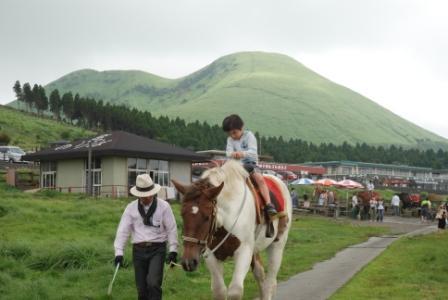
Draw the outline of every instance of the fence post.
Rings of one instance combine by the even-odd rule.
[[[16,170],[12,168],[8,168],[10,169],[7,169],[6,180],[7,184],[11,186],[16,186]]]

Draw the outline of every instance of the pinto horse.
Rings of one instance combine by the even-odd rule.
[[[201,179],[188,187],[178,182],[172,181],[176,188],[183,196],[181,213],[183,221],[183,241],[184,251],[182,257],[182,265],[185,271],[195,271],[202,255],[211,275],[211,287],[214,299],[242,299],[244,288],[244,280],[250,267],[259,286],[260,300],[271,300],[277,284],[277,274],[281,264],[283,252],[287,239],[289,229],[291,222],[287,223],[284,233],[274,243],[274,239],[278,232],[278,218],[273,221],[275,233],[273,238],[265,238],[266,224],[256,224],[256,206],[254,197],[247,184],[248,174],[237,161],[228,161],[222,167],[218,167],[205,171]],[[266,175],[271,177],[277,184],[285,201],[285,211],[290,221],[292,218],[292,202],[287,188],[277,177]],[[232,279],[227,289],[224,280],[224,270],[223,261],[231,257],[234,261],[234,267]],[[259,255],[262,250],[267,250],[269,262],[266,275]]]

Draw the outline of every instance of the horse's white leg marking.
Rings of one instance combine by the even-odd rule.
[[[240,247],[235,252],[234,256],[235,266],[231,283],[230,283],[228,291],[228,300],[237,300],[242,299],[244,288],[244,280],[250,268],[252,258],[253,250],[253,246],[249,245],[246,243],[242,243]]]
[[[217,259],[212,253],[205,259],[208,270],[209,269],[211,276],[211,288],[213,295],[213,299],[218,300],[225,300],[227,295],[227,289],[224,280],[224,272],[223,263]]]
[[[277,284],[277,275],[282,262],[282,258],[284,247],[286,243],[287,237],[287,231],[278,242],[273,243],[267,248],[268,256],[269,261],[267,274],[263,289],[265,298],[262,300],[271,300],[276,288]]]
[[[265,300],[264,292],[263,288],[264,284],[265,276],[264,268],[261,261],[259,254],[256,254],[254,258],[254,264],[252,272],[253,272],[254,277],[257,282],[259,289],[260,298],[261,300]]]

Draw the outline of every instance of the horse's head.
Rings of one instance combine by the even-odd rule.
[[[182,265],[185,271],[194,271],[197,267],[199,263],[200,254],[204,251],[208,241],[214,229],[216,218],[216,198],[223,188],[224,183],[216,187],[210,184],[207,179],[203,179],[189,186],[184,185],[174,180],[171,180],[176,188],[183,197],[182,202],[181,214],[183,221],[183,243],[184,249],[182,259]]]

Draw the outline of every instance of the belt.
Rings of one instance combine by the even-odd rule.
[[[141,242],[139,243],[134,243],[133,246],[135,247],[146,248],[154,246],[165,246],[166,244],[166,242]]]

